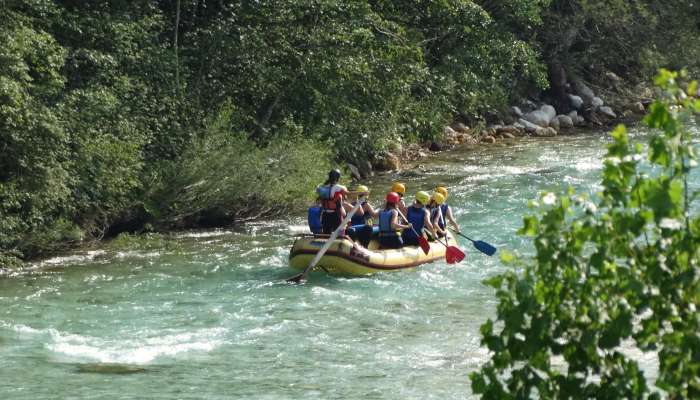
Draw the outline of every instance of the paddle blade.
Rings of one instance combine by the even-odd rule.
[[[428,255],[430,251],[430,245],[425,237],[420,236],[419,235],[418,240],[419,245],[425,254]]]
[[[485,254],[489,256],[491,256],[495,253],[497,249],[493,246],[485,242],[478,240],[480,241],[474,241],[473,244],[476,249]]]
[[[286,278],[286,282],[291,283],[297,284],[302,282],[304,279],[304,274],[302,273],[300,273],[298,274],[287,279]]]
[[[460,262],[464,259],[465,255],[460,249],[455,246],[448,246],[446,252],[446,260],[448,264],[451,264]]]

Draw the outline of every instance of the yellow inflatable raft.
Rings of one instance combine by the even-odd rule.
[[[400,249],[389,249],[379,250],[378,242],[374,240],[365,248],[346,237],[342,237],[335,240],[328,250],[322,257],[314,269],[316,271],[321,270],[340,275],[367,275],[382,272],[402,270],[416,267],[422,264],[445,259],[446,246],[436,241],[429,242],[431,251],[426,255],[419,246],[407,246]],[[313,258],[326,242],[329,236],[317,235],[312,235],[296,239],[289,254],[289,263],[292,268],[302,270],[308,267]],[[457,244],[450,233],[448,239],[449,244]]]

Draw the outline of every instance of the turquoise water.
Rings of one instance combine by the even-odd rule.
[[[479,343],[479,326],[495,311],[494,293],[480,282],[502,270],[497,257],[487,258],[462,241],[467,256],[459,266],[436,263],[418,269],[363,278],[340,278],[314,274],[306,285],[294,286],[283,281],[295,272],[287,267],[287,254],[295,235],[304,231],[303,217],[249,224],[234,229],[187,233],[119,241],[45,261],[29,271],[0,279],[0,399],[73,398],[304,399],[463,399],[471,396],[468,374],[488,357]],[[583,191],[595,192],[607,137],[603,133],[533,140],[524,139],[508,144],[453,152],[423,162],[414,173],[378,178],[369,185],[378,191],[394,179],[407,181],[409,193],[444,182],[451,187],[449,200],[464,232],[500,247],[528,252],[528,242],[516,235],[527,203],[541,191],[557,190],[570,184]],[[640,353],[640,361],[654,374],[655,358]]]

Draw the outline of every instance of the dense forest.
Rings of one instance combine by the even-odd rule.
[[[435,1],[329,0],[227,1],[215,0],[139,1],[1,0],[0,11],[0,264],[44,254],[88,239],[121,232],[226,224],[239,219],[276,214],[308,201],[310,192],[330,165],[340,161],[369,166],[391,145],[439,138],[444,125],[456,119],[473,124],[526,97],[560,102],[569,82],[584,81],[596,86],[610,71],[623,79],[627,88],[648,80],[660,66],[697,72],[700,64],[700,2],[673,0],[447,0]]]

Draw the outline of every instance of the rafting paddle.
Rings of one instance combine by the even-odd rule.
[[[341,222],[339,226],[333,232],[305,270],[301,273],[287,279],[286,281],[290,283],[299,283],[306,279],[306,277],[311,270],[315,267],[325,253],[330,247],[341,232],[349,222],[361,205],[359,201]]]
[[[460,232],[455,232],[459,235],[463,237],[472,242],[472,243],[476,249],[485,254],[489,256],[492,256],[497,250],[496,248],[488,243],[478,240],[476,241],[468,237]]]
[[[420,247],[426,255],[428,255],[430,251],[430,245],[427,240],[426,238],[421,235],[418,234],[415,229],[408,220],[398,208],[396,210],[401,217],[410,225],[411,225],[411,229],[416,236],[417,236],[419,245]]]
[[[462,250],[455,246],[448,245],[448,240],[445,236],[445,244],[437,238],[435,240],[441,244],[446,247],[446,252],[445,256],[447,264],[452,264],[460,262],[465,258],[465,254]]]

